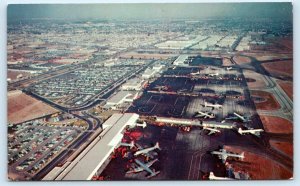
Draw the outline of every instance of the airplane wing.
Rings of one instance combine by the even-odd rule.
[[[222,162],[225,163],[228,156],[226,154],[222,154],[224,155],[221,155]]]
[[[147,166],[143,163],[137,159],[134,161],[139,165],[140,165],[142,169],[146,171],[152,175],[156,173],[154,172]]]
[[[210,130],[211,131],[207,134],[210,135],[216,133],[216,131]]]
[[[134,144],[137,146],[138,150],[142,150],[143,149],[142,146],[137,143]]]

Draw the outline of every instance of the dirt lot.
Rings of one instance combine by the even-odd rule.
[[[238,65],[248,63],[252,62],[251,61],[251,59],[247,57],[241,56],[234,56],[233,59]]]
[[[259,61],[263,61],[277,59],[288,58],[292,58],[293,56],[294,55],[287,53],[289,54],[283,53],[285,54],[275,53],[270,52],[266,53],[253,53],[247,52],[249,53],[242,53],[245,55],[250,56],[255,58]]]
[[[253,100],[255,104],[256,108],[256,109],[265,110],[276,110],[280,108],[280,106],[279,104],[271,93],[263,91],[251,90],[250,93]],[[261,101],[257,101],[257,98],[263,100]]]
[[[28,72],[14,71],[8,70],[7,73],[7,78],[10,78],[12,80],[16,80],[18,75],[21,74],[22,74],[23,78],[28,76],[31,74]]]
[[[248,70],[244,70],[243,73],[247,81],[247,84],[250,89],[253,88],[265,88],[267,85],[264,80],[262,75],[253,71]]]
[[[168,59],[166,58],[177,56],[177,54],[166,54],[152,53],[154,54],[146,53],[139,53],[133,52],[130,52],[126,53],[122,54],[121,53],[120,58],[125,58],[129,59],[127,58],[142,59]]]
[[[293,176],[292,172],[288,170],[272,160],[260,155],[254,154],[254,153],[242,150],[237,147],[227,146],[223,147],[228,151],[236,153],[240,153],[244,152],[244,156],[245,156],[244,160],[240,161],[230,161],[231,165],[232,164],[235,171],[243,171],[248,172],[252,180],[273,179],[288,179],[292,177]]]
[[[293,61],[291,60],[284,60],[286,61],[282,61],[266,63],[262,64],[262,65],[270,74],[275,75],[284,76],[293,77]]]
[[[284,91],[290,98],[292,101],[293,99],[293,83],[289,81],[277,81],[280,86]]]
[[[270,140],[270,145],[275,149],[285,154],[290,157],[293,157],[293,144],[288,142],[281,142],[273,140]]]
[[[291,122],[285,119],[279,117],[271,116],[266,116],[260,115],[260,118],[264,126],[265,131],[271,133],[280,133],[289,134],[293,133],[293,126]]]
[[[232,66],[231,60],[228,58],[223,58],[222,62],[223,64],[223,66]]]
[[[12,91],[8,93],[8,122],[11,123],[16,124],[14,123],[19,123],[39,117],[57,112],[57,110],[49,106],[44,103],[29,96],[25,94],[20,91]]]

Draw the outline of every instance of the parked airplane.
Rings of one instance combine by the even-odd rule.
[[[247,133],[254,134],[252,135],[260,136],[260,133],[264,131],[263,129],[253,129],[243,130],[240,128],[239,127],[238,132],[239,134],[243,135]]]
[[[215,176],[213,172],[210,172],[209,176],[209,180],[234,180],[234,179],[226,177],[219,177]]]
[[[215,104],[209,103],[205,101],[204,103],[204,107],[212,107],[214,109],[215,108],[219,109],[223,107],[223,106],[219,104]]]
[[[220,133],[221,131],[217,129],[207,127],[203,127],[203,130],[207,130],[211,131],[207,134],[210,135],[216,133]]]
[[[156,171],[153,169],[152,171],[150,168],[154,163],[158,161],[158,159],[155,159],[147,163],[142,163],[140,160],[136,159],[135,160],[135,161],[138,166],[139,167],[137,167],[132,170],[126,172],[126,174],[134,173],[143,172],[141,171],[146,171],[151,174],[150,175],[146,177],[148,178],[152,178],[151,177],[155,176],[160,173],[160,171]]]
[[[227,120],[234,120],[232,119],[237,120],[238,119],[245,123],[251,121],[249,118],[251,117],[249,117],[243,116],[239,114],[237,114],[236,112],[232,113],[236,116],[225,118]]]
[[[240,154],[236,154],[227,152],[225,149],[220,149],[220,151],[212,151],[211,154],[218,155],[219,158],[223,160],[222,161],[224,164],[228,156],[229,157],[236,157],[241,159],[242,161],[244,158],[244,152]]]
[[[228,71],[233,69],[231,66],[230,67],[226,67],[226,71],[227,69]]]
[[[156,150],[154,149],[159,149],[160,151],[159,143],[158,142],[152,147],[147,148],[140,150],[136,151],[134,154],[134,156],[137,156],[141,154],[146,154],[146,155],[151,151]]]
[[[167,90],[169,88],[166,86],[160,85],[162,86],[158,85],[153,88],[156,89],[160,91],[163,90]]]
[[[134,147],[134,141],[131,141],[131,143],[122,143],[121,141],[120,146],[125,146],[130,147],[130,149]]]
[[[211,73],[207,75],[211,77],[218,76],[219,75],[218,71],[217,73]]]
[[[144,120],[142,124],[138,123],[136,123],[136,126],[139,126],[144,128],[148,125],[147,124]]]
[[[195,117],[201,117],[208,118],[212,119],[215,118],[215,114],[206,112],[199,111],[197,112],[196,113]]]
[[[200,75],[200,69],[199,71],[190,73],[190,75]]]

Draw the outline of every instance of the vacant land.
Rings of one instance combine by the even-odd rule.
[[[289,97],[292,101],[293,99],[293,83],[289,81],[277,81],[279,85]]]
[[[271,133],[280,133],[289,134],[293,133],[293,127],[291,122],[285,119],[279,117],[271,116],[266,116],[260,115],[260,118],[264,126],[265,131]]]
[[[271,93],[263,91],[251,90],[250,93],[253,100],[255,104],[256,108],[256,109],[263,110],[276,110],[280,108],[280,106],[279,104]],[[256,98],[260,98],[260,100],[258,99]],[[257,99],[254,99],[255,98]],[[260,101],[257,101],[258,100]]]
[[[172,57],[177,56],[177,54],[171,54],[173,53],[167,54],[169,53],[164,54],[156,53],[143,53],[131,52],[127,52],[129,53],[124,53],[120,55],[120,58],[124,58],[131,59],[129,58],[136,59],[166,59]]]
[[[247,63],[250,63],[251,61],[252,60],[248,57],[240,56],[234,56],[233,60],[239,65]]]
[[[10,91],[12,92],[8,92],[8,122],[14,124],[19,123],[30,120],[57,112],[57,110],[47,105],[41,101],[35,99],[25,94],[20,91]]]
[[[244,70],[244,75],[246,79],[248,87],[251,89],[252,88],[265,88],[267,85],[264,80],[262,75],[256,72],[248,70]]]
[[[252,152],[245,151],[244,149],[240,149],[239,147],[225,146],[224,148],[229,151],[232,152],[236,153],[240,153],[244,152],[244,156],[245,156],[244,160],[240,161],[230,161],[235,171],[241,171],[248,172],[252,180],[273,179],[288,179],[292,177],[292,172],[283,167],[279,164],[273,160],[270,159],[262,155],[256,154]]]
[[[270,145],[275,149],[285,154],[290,157],[293,157],[293,144],[289,142],[284,142],[272,140],[270,140]]]
[[[283,60],[285,61],[281,61],[266,63],[262,64],[263,67],[272,75],[283,76],[287,76],[292,78],[293,76],[293,61],[291,60]]]
[[[19,75],[23,78],[27,77],[31,75],[32,74],[28,72],[16,71],[8,70],[7,73],[7,78],[11,79],[12,80],[16,80]]]

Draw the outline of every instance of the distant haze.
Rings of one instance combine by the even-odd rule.
[[[183,19],[187,18],[192,19],[221,18],[263,18],[284,19],[290,21],[292,20],[292,3],[208,3],[201,3],[195,4],[188,3],[184,4],[36,4],[8,5],[8,21],[24,19],[39,18],[43,19],[47,18],[54,19],[132,19]]]

